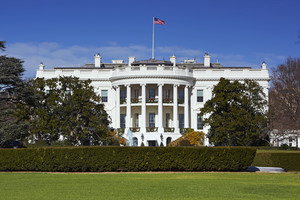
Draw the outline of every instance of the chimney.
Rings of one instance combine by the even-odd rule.
[[[128,66],[132,66],[131,65],[135,60],[137,58],[133,57],[129,57],[129,59]]]
[[[264,60],[261,66],[261,69],[267,69],[267,66]]]
[[[204,67],[210,67],[210,57],[208,53],[205,53],[204,60]]]
[[[44,70],[45,65],[44,67],[43,62],[41,62],[39,66],[40,71],[41,70]]]
[[[176,66],[176,56],[173,54],[170,58],[170,60],[173,64],[173,66]]]
[[[100,53],[98,53],[94,56],[95,60],[95,67],[100,67],[101,65],[101,58]]]

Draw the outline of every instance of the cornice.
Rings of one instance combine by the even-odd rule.
[[[246,78],[230,78],[226,77],[226,79],[232,80],[243,81],[247,79],[255,81],[270,81],[270,78],[256,78],[258,77],[254,78],[250,78],[252,77]],[[199,81],[219,81],[221,77],[217,78],[197,78],[194,80]]]
[[[113,81],[117,80],[132,79],[146,78],[150,78],[167,79],[171,79],[188,80],[195,80],[195,78],[191,76],[184,76],[168,75],[159,75],[161,76],[155,75],[131,75],[127,76],[120,76],[110,77],[109,80]]]

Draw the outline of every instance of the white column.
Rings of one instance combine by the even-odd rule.
[[[132,127],[131,120],[131,87],[130,85],[126,85],[127,89],[127,93],[126,104],[127,102],[126,111],[126,129],[127,129],[131,127]]]
[[[118,86],[116,86],[116,115],[115,120],[116,118],[115,122],[116,120],[115,128],[120,128],[120,87]]]
[[[161,133],[163,132],[163,97],[162,92],[163,84],[158,84],[158,132]]]
[[[184,126],[185,128],[189,128],[189,87],[187,86],[185,86],[184,95]]]
[[[175,129],[174,133],[175,131],[175,133],[179,133],[178,117],[178,85],[174,84],[173,87],[173,125]]]
[[[141,133],[146,133],[146,84],[141,84],[142,90],[142,100],[141,115]]]

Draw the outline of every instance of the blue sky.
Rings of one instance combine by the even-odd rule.
[[[173,53],[177,56],[178,62],[188,58],[192,59],[196,58],[197,62],[203,62],[204,53],[209,52],[212,57],[212,62],[219,61],[225,66],[249,66],[255,68],[260,67],[262,61],[266,61],[268,68],[275,67],[284,62],[288,56],[296,57],[300,55],[300,44],[295,43],[300,40],[297,36],[300,29],[300,0],[215,0],[174,0],[170,1],[116,0],[58,0],[2,0],[0,16],[1,21],[0,32],[0,40],[7,40],[7,49],[5,54],[23,59],[26,71],[24,77],[34,77],[36,69],[41,61],[50,69],[56,66],[80,66],[86,63],[92,63],[94,54],[100,52],[104,62],[109,62],[113,59],[122,59],[127,62],[129,56],[134,56],[139,60],[151,58],[152,34],[152,16],[158,17],[166,22],[165,26],[155,24],[155,58],[168,60]]]

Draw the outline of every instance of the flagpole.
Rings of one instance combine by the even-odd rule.
[[[154,59],[154,16],[153,18],[153,32],[152,45],[152,59]]]

